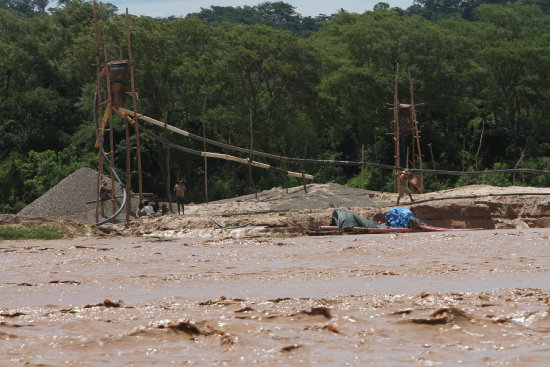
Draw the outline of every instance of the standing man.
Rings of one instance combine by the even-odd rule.
[[[411,202],[414,202],[410,190],[408,189],[408,185],[409,177],[410,173],[408,169],[405,169],[402,173],[397,172],[398,178],[398,193],[397,204],[399,204],[401,197],[407,194],[409,195]]]
[[[181,215],[183,215],[184,214],[185,194],[187,190],[185,185],[184,184],[182,179],[179,179],[174,187],[174,193],[175,193],[178,210],[178,214],[180,214],[180,204],[181,206]]]

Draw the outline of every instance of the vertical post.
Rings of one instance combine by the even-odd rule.
[[[254,191],[256,200],[258,199],[258,197],[253,177],[252,172],[252,164],[251,166],[252,159],[253,139],[253,112],[251,107],[250,110],[250,122],[249,120],[250,126],[250,138],[249,159],[249,178]]]
[[[97,102],[98,110],[93,112],[98,114],[101,118],[102,114],[101,95],[101,81],[100,76],[101,70],[99,50],[99,34],[97,18],[97,5],[95,0],[94,0],[93,4],[94,16],[95,38],[96,60],[97,86],[96,84]],[[98,146],[99,150],[98,163],[97,190],[96,210],[95,212],[96,218],[96,222],[99,222],[99,217],[100,195],[99,196],[100,185],[101,169],[103,165],[101,150],[101,147]]]
[[[109,151],[111,166],[114,167],[114,146],[113,125],[111,104],[111,100],[110,77],[109,72],[106,73],[107,96],[108,102],[107,106],[109,126],[109,130],[110,152]],[[108,61],[106,37],[104,25],[103,7],[100,3],[100,10],[102,29],[103,40],[104,50],[104,59],[106,65]],[[113,175],[111,175],[111,198],[112,214],[116,213],[116,199],[115,180]],[[103,175],[103,157],[101,157],[101,172]],[[102,216],[103,214],[103,202],[101,203],[102,209]],[[101,134],[102,140],[104,135],[102,130]],[[100,90],[101,85],[99,80],[98,84]],[[99,111],[101,117],[101,105]]]
[[[302,162],[301,166],[302,170],[302,176],[304,191],[307,195],[307,187],[305,177],[304,163]],[[303,159],[306,159],[307,153],[307,149],[308,141],[306,140],[304,148],[304,152]]]
[[[398,88],[399,64],[396,64],[396,71],[394,93],[394,139],[395,151],[394,155],[395,161],[395,166],[398,167],[400,166],[399,151],[399,111]],[[398,177],[394,173],[394,192],[397,192],[397,181]]]
[[[478,163],[478,159],[482,143],[482,142],[484,131],[485,118],[483,116],[482,121],[482,131],[481,131],[479,143],[475,158],[476,166],[476,171],[479,172]],[[477,175],[477,183],[479,186],[480,182],[480,177],[481,176]]]
[[[166,143],[165,145],[165,146],[167,150],[166,161],[167,183],[167,187],[169,203],[170,212],[172,212],[173,214],[172,201],[171,193],[172,191],[171,182],[170,161],[170,148]],[[164,138],[165,142],[167,142],[167,117],[168,113],[166,112],[165,111],[164,118],[164,124],[165,122],[164,131]]]
[[[109,71],[107,71],[106,76],[107,103],[108,118],[110,123],[110,133],[111,163],[114,167],[114,157],[112,121],[112,99],[110,85],[110,78]],[[103,6],[104,5],[100,4],[100,11],[102,31],[103,41],[104,55],[104,59],[106,65],[108,62],[107,44],[106,37],[104,19]],[[116,195],[114,187],[114,177],[111,177],[111,187],[112,207],[115,208],[115,197]],[[100,171],[103,175],[103,161],[101,158]],[[101,205],[103,216],[103,201]],[[101,136],[103,137],[103,132],[101,132]]]
[[[463,142],[462,157],[462,172],[465,172],[465,158],[466,140],[466,136],[464,132],[463,138]],[[464,186],[464,175],[462,175],[461,178],[461,186]]]
[[[283,136],[282,140],[282,144],[283,156],[285,157],[284,164],[284,170],[287,171],[286,160],[286,140]],[[287,195],[288,193],[288,187],[287,176],[288,176],[285,172],[284,177],[284,184],[286,192]]]
[[[514,167],[513,180],[513,186],[515,186],[516,178],[516,171],[518,167],[524,158],[525,150],[524,148],[521,153],[521,155],[518,161]]]
[[[437,171],[435,163],[435,161],[432,148],[432,143],[429,143],[428,146],[430,150],[432,161],[432,163],[433,169]],[[438,181],[438,177],[436,172],[435,174],[436,186],[436,191],[439,191]]]
[[[137,118],[137,107],[136,102],[137,102],[134,79],[133,68],[133,63],[130,32],[129,19],[128,8],[126,8],[126,24],[128,48],[129,66],[130,70],[131,86],[132,99],[134,116],[133,117],[136,139],[137,156],[138,174],[139,202],[141,202],[143,197],[142,178],[141,151],[139,130]]]
[[[413,134],[416,139],[416,144],[418,151],[419,167],[421,171],[420,174],[420,179],[421,187],[423,187],[423,172],[422,174],[423,165],[421,149],[420,142],[420,138],[418,128],[418,123],[416,117],[416,113],[414,101],[413,84],[413,80],[411,76],[410,67],[409,69],[410,90],[411,100],[411,115],[413,122]],[[413,160],[413,169],[414,167],[415,155],[414,144],[413,146],[412,156]],[[414,143],[414,139],[413,142]]]
[[[415,154],[416,150],[415,137],[415,132],[414,123],[412,115],[412,106],[410,111],[409,109],[409,115],[411,119],[411,148],[412,154],[411,158],[412,162],[412,167],[414,170],[416,163]],[[408,163],[408,155],[407,157],[407,165]]]
[[[115,166],[114,157],[114,135],[112,113],[109,113],[108,119],[109,121],[109,129],[110,151],[110,158],[111,166],[113,167]],[[114,175],[111,175],[111,190],[112,196],[111,194],[112,200],[112,214],[115,214],[116,210],[116,199],[115,180]]]
[[[208,171],[207,164],[207,157],[205,153],[204,158],[204,178],[205,192],[206,204],[208,204],[208,178],[207,169]],[[203,138],[206,139],[205,130],[205,113],[207,97],[205,96],[203,104],[202,118]],[[207,141],[203,140],[203,152],[206,152],[206,142]]]
[[[365,157],[364,144],[362,144],[362,157],[361,164],[361,189],[364,190],[364,163]]]

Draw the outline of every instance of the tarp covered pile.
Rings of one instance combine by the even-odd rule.
[[[395,228],[410,228],[411,224],[411,220],[415,221],[419,224],[424,224],[420,219],[416,218],[412,212],[409,209],[397,207],[393,207],[395,208],[390,209],[386,215],[386,220],[389,226]]]
[[[337,226],[339,231],[340,231],[355,227],[370,228],[388,228],[388,226],[380,224],[374,220],[368,219],[353,213],[344,209],[338,208],[333,211],[331,223],[330,226]]]

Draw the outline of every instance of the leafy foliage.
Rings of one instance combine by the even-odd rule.
[[[0,226],[0,240],[14,240],[33,239],[50,240],[57,239],[61,239],[65,236],[57,229],[52,227],[45,226],[41,226],[28,228],[19,228],[4,226]]]

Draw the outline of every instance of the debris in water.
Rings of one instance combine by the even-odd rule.
[[[424,319],[410,319],[413,323],[434,325],[439,324],[447,324],[453,322],[459,318],[463,318],[467,319],[466,314],[462,311],[456,308],[441,308],[432,313],[428,318]]]
[[[243,308],[239,310],[235,311],[235,313],[247,313],[252,311],[256,311],[252,308],[250,307],[247,307]]]
[[[120,300],[117,302],[113,302],[108,299],[107,298],[104,302],[93,305],[88,304],[83,307],[84,308],[101,307],[118,308],[124,303]]]
[[[268,301],[275,303],[279,303],[286,300],[288,300],[291,298],[279,298],[275,299],[272,299]]]
[[[326,325],[322,328],[325,329],[337,334],[340,334],[339,330],[333,325],[329,324]]]
[[[16,312],[11,314],[9,313],[0,313],[0,316],[10,318],[14,318],[20,316],[27,315],[27,314],[20,312]]]
[[[406,309],[402,310],[399,310],[392,313],[392,315],[398,315],[409,314],[413,312],[413,309]]]
[[[189,335],[201,335],[202,333],[197,327],[197,326],[190,322],[186,321],[181,321],[183,322],[176,323],[172,323],[167,325],[168,328],[173,330],[176,332],[181,331]],[[158,328],[164,328],[163,324]]]
[[[330,310],[326,307],[314,307],[316,308],[312,308],[311,311],[302,311],[303,314],[306,314],[311,316],[320,315],[321,315],[328,319],[332,318]]]
[[[198,304],[202,306],[217,305],[221,305],[223,306],[231,304],[228,302],[224,302],[226,301],[226,297],[222,296],[216,301],[209,300],[207,301],[201,302]]]
[[[301,345],[297,344],[292,344],[294,345],[287,346],[282,348],[281,351],[284,352],[290,352],[296,349],[298,349],[302,347]]]

